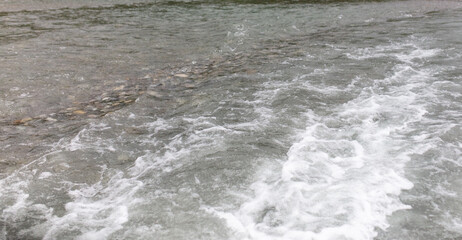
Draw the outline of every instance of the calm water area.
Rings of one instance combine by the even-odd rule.
[[[33,239],[58,240],[75,239],[146,239],[315,240],[398,240],[462,239],[462,1],[364,1],[150,0],[0,0],[0,240]]]

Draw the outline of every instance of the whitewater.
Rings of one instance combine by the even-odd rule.
[[[281,240],[462,239],[462,156],[462,70],[462,28],[460,3],[451,1],[431,2],[277,2],[229,1],[119,2],[111,4],[75,2],[69,5],[48,1],[25,10],[28,1],[18,3],[0,2],[0,25],[9,26],[0,32],[0,46],[3,88],[0,110],[2,114],[1,139],[0,211],[0,239],[216,239]],[[97,110],[72,108],[76,102],[94,107],[112,97],[108,90],[136,95],[136,100],[123,102],[124,106],[95,117],[83,113]],[[22,119],[33,111],[46,116],[40,119],[33,116],[19,125],[10,119]],[[31,58],[35,59],[22,74],[17,73]],[[47,58],[55,53],[56,59]]]

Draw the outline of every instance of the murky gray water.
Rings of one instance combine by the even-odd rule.
[[[462,233],[462,69],[462,3],[454,1],[353,2],[225,1],[66,1],[0,0],[0,239],[333,239],[462,239]]]

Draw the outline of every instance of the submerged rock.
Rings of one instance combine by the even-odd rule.
[[[119,86],[113,89],[115,91],[119,91],[124,89],[125,87],[126,86],[123,85]]]
[[[133,127],[129,127],[124,129],[126,133],[130,134],[137,135],[145,134],[146,132],[147,131],[140,128]]]
[[[161,93],[156,91],[147,91],[146,93],[150,96],[161,99],[165,96]]]
[[[51,122],[56,122],[57,120],[57,119],[49,117],[46,117],[45,120]]]
[[[123,153],[119,155],[118,155],[116,160],[116,164],[120,164],[120,165],[132,162],[135,160],[128,155],[128,154]]]
[[[191,83],[187,83],[183,85],[185,88],[190,88],[188,89],[196,88],[196,85]]]
[[[86,112],[82,110],[76,110],[72,112],[74,113],[73,114],[81,115],[86,114]]]
[[[13,124],[16,125],[24,124],[34,119],[30,117],[27,117],[25,118],[13,121]]]
[[[186,74],[179,73],[181,74],[176,74],[173,76],[183,78],[187,78],[190,77]]]

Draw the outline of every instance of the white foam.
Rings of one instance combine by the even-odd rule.
[[[247,199],[236,209],[202,206],[203,210],[224,219],[232,232],[233,239],[373,239],[376,235],[376,228],[388,228],[387,216],[400,209],[410,208],[400,202],[398,197],[402,190],[412,188],[412,183],[403,177],[403,169],[410,152],[425,151],[406,143],[400,134],[409,124],[418,123],[426,111],[416,91],[422,94],[425,80],[430,74],[413,65],[416,59],[431,57],[435,52],[415,48],[407,55],[397,55],[393,52],[404,47],[392,45],[370,50],[369,56],[389,56],[399,60],[392,75],[362,89],[355,99],[330,110],[334,113],[326,116],[307,110],[303,119],[306,127],[290,140],[291,144],[285,159],[271,159],[256,175],[256,181],[251,185],[253,195],[238,197]],[[159,119],[142,125],[152,133],[149,138],[140,140],[142,144],[152,146],[136,159],[133,166],[126,170],[110,170],[102,166],[101,180],[91,184],[77,184],[66,182],[70,189],[67,193],[71,199],[65,206],[65,211],[61,216],[53,215],[51,208],[29,201],[27,188],[39,172],[38,181],[52,180],[56,173],[46,172],[25,171],[11,184],[7,181],[0,181],[0,187],[7,190],[0,193],[1,198],[14,191],[14,196],[7,198],[13,203],[1,213],[4,219],[28,215],[27,210],[39,210],[45,218],[42,228],[44,239],[56,239],[64,236],[74,229],[79,229],[80,233],[73,233],[77,239],[105,239],[124,228],[131,219],[130,211],[139,203],[149,199],[140,199],[138,194],[145,184],[141,179],[153,172],[171,172],[189,162],[192,155],[205,156],[211,152],[224,151],[227,138],[254,131],[267,130],[278,117],[278,113],[270,107],[271,102],[297,88],[334,96],[354,88],[353,84],[346,89],[322,85],[307,81],[310,77],[326,74],[330,69],[324,69],[300,76],[289,82],[270,81],[254,94],[255,100],[238,102],[257,116],[249,121],[220,125],[214,116],[190,116],[179,119]],[[104,124],[98,125],[93,124],[79,132],[76,137],[66,142],[60,142],[63,151],[87,150],[102,153],[114,151],[117,147],[113,139],[101,139],[100,133],[112,127]],[[157,150],[157,133],[179,127],[169,121],[179,121],[182,128],[181,132],[165,141],[161,151]],[[163,226],[135,226],[126,232],[156,231]],[[194,176],[194,183],[201,184],[199,178]],[[381,86],[392,86],[384,91]],[[417,140],[426,137],[422,134]],[[444,192],[449,195],[454,192]],[[192,196],[198,198],[193,192]]]
[[[410,153],[420,151],[410,142],[406,142],[400,133],[410,125],[421,121],[427,111],[416,92],[425,93],[425,80],[431,77],[431,73],[416,68],[414,60],[433,57],[439,50],[423,50],[412,44],[406,43],[367,49],[357,56],[349,54],[351,58],[362,60],[374,57],[392,57],[398,60],[394,74],[386,78],[376,80],[371,87],[363,89],[357,98],[340,106],[330,116],[319,116],[312,112],[308,112],[307,127],[289,149],[286,160],[273,162],[282,164],[279,171],[262,171],[255,182],[251,186],[255,194],[234,211],[227,211],[216,208],[209,211],[225,220],[234,233],[235,239],[310,239],[321,240],[346,239],[363,240],[372,239],[377,235],[376,228],[386,229],[388,226],[387,217],[397,210],[410,208],[399,201],[401,190],[413,188],[413,184],[404,177],[404,167],[409,158]],[[342,89],[319,86],[304,80],[309,75],[293,80],[297,86],[325,94],[342,94]],[[396,54],[397,50],[409,48],[414,49],[404,54]],[[386,89],[381,86],[392,86]]]
[[[351,53],[347,53],[345,54],[348,58],[358,60],[365,60],[375,58],[388,57],[397,59],[405,63],[413,65],[417,59],[423,59],[435,56],[437,54],[442,50],[438,49],[423,49],[419,47],[419,46],[412,42],[406,43],[399,43],[388,45],[382,45],[372,48],[368,48],[358,49]]]
[[[38,178],[41,179],[50,178],[48,177],[52,176],[52,173],[50,172],[42,172]]]
[[[76,239],[105,239],[110,235],[121,228],[124,223],[128,221],[128,207],[139,201],[133,195],[142,187],[143,183],[135,179],[123,178],[123,174],[120,173],[113,176],[107,185],[101,185],[101,182],[86,188],[77,189],[69,192],[74,200],[66,204],[66,213],[63,217],[54,216],[49,219],[47,223],[49,227],[43,239],[55,239],[69,231],[70,226],[77,227],[83,232]]]

